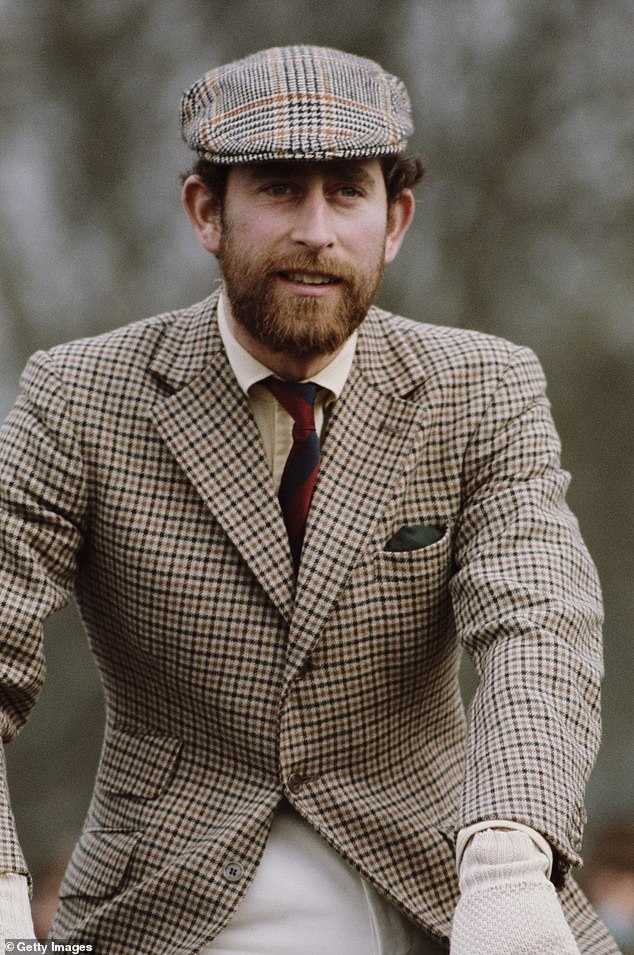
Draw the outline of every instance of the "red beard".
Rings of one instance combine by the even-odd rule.
[[[230,229],[225,228],[219,259],[234,319],[256,340],[273,352],[286,354],[299,359],[309,359],[335,352],[363,321],[382,281],[384,270],[382,249],[379,261],[362,272],[343,265],[334,258],[306,253],[284,258],[268,256],[256,261],[242,253],[232,239]],[[318,272],[337,278],[334,293],[326,296],[292,295],[281,286],[278,274],[303,271]]]

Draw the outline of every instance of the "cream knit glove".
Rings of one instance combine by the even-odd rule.
[[[0,873],[0,952],[4,952],[4,943],[6,939],[35,939],[29,897],[27,877],[14,873]]]
[[[450,955],[579,955],[579,951],[565,918],[553,885],[547,878],[548,860],[526,832],[489,829],[475,834],[463,853],[459,876],[461,896],[454,915],[451,937]]]

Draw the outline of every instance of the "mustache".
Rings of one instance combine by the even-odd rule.
[[[355,275],[354,271],[334,257],[321,254],[300,253],[293,255],[281,257],[271,256],[262,263],[262,271],[267,274],[283,272],[318,272],[348,283],[354,281]]]

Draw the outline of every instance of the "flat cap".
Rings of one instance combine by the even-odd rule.
[[[181,121],[183,137],[190,148],[210,161],[221,164],[238,164],[282,159],[323,161],[338,158],[369,158],[402,152],[413,129],[409,97],[403,83],[371,60],[330,48],[302,45],[271,48],[209,71],[184,94],[181,101]]]

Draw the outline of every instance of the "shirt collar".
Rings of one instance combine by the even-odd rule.
[[[247,394],[253,385],[274,374],[273,372],[253,356],[237,341],[230,328],[227,317],[230,312],[230,305],[223,290],[218,303],[218,324],[221,337],[230,365],[243,392]],[[356,330],[346,341],[343,347],[333,360],[315,375],[311,376],[310,380],[319,386],[331,392],[337,399],[340,395],[350,372],[355,353],[358,334]]]

